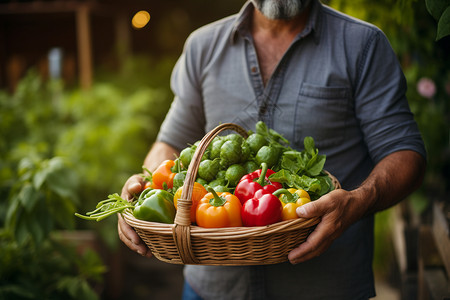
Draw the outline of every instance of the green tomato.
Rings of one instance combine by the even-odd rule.
[[[259,169],[260,167],[256,162],[252,160],[247,160],[243,165],[246,171],[246,175],[247,174],[251,173]]]
[[[266,146],[268,143],[266,139],[263,135],[257,133],[253,133],[246,139],[246,143],[251,149],[254,154],[255,154],[259,151],[261,147]]]
[[[221,178],[225,179],[226,170],[221,170],[217,173],[216,178],[217,179],[221,179]]]
[[[238,143],[240,145],[242,144],[244,140],[243,136],[240,136],[242,135],[235,133],[231,133],[233,134],[229,134],[225,136],[225,141],[234,141]]]
[[[212,159],[218,158],[220,157],[220,153],[222,145],[226,142],[225,141],[224,139],[218,139],[212,143],[210,155],[211,160]]]
[[[213,187],[213,188],[216,193],[225,192],[230,192],[230,190],[227,186],[221,185],[217,186]]]
[[[251,154],[251,148],[245,143],[243,143],[241,147],[241,156],[240,163],[245,163],[250,158]]]
[[[273,168],[271,167],[275,166],[278,161],[279,157],[279,151],[277,148],[269,146],[264,146],[260,148],[255,157],[257,164],[260,165],[264,162],[267,164],[268,168]]]
[[[217,178],[219,179],[215,179],[208,183],[209,186],[213,188],[217,186],[225,186],[227,182],[226,182],[225,178]]]
[[[183,186],[186,176],[187,171],[181,171],[183,172],[176,173],[173,179],[173,189],[174,191],[178,190],[179,187]]]
[[[180,153],[180,158],[179,156],[180,161],[183,166],[184,169],[187,169],[191,161],[195,151],[192,147],[190,147],[183,149]]]
[[[239,181],[243,176],[247,174],[245,169],[244,166],[243,166],[239,164],[233,164],[227,169],[225,177],[228,181],[230,186],[236,186]]]
[[[198,173],[199,176],[209,182],[215,179],[220,167],[219,160],[214,160],[206,159],[202,161],[201,161],[199,166]]]
[[[227,141],[222,145],[220,153],[220,157],[222,161],[221,163],[225,166],[229,166],[231,165],[239,162],[241,157],[242,151],[241,145],[238,142],[234,141]]]
[[[206,186],[208,183],[205,179],[198,177],[197,176],[196,182],[200,183],[201,185]]]

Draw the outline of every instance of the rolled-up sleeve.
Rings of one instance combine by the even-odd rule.
[[[405,98],[406,82],[398,61],[385,35],[379,31],[374,31],[367,43],[358,63],[358,79],[355,91],[355,112],[365,139],[372,160],[376,163],[389,154],[401,150],[413,150],[426,157],[426,153],[419,129],[410,110],[407,99]]]
[[[200,51],[195,51],[192,36],[187,41],[182,54],[176,64],[172,73],[171,80],[171,88],[174,94],[174,99],[167,115],[161,126],[157,139],[157,141],[164,142],[180,150],[186,147],[188,143],[193,143],[198,140],[204,135],[205,121],[202,98],[199,72],[200,64],[199,57]]]

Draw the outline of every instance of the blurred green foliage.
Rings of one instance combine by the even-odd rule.
[[[429,12],[437,22],[437,33],[436,40],[439,40],[446,36],[450,35],[450,1],[446,0],[426,0],[426,5]]]
[[[97,81],[90,90],[66,89],[60,81],[45,81],[32,69],[18,86],[14,94],[0,92],[0,130],[2,137],[0,144],[0,191],[4,196],[0,203],[0,299],[96,299],[98,294],[92,287],[100,283],[106,268],[97,253],[91,249],[80,253],[72,246],[64,242],[64,238],[54,239],[54,233],[68,229],[93,229],[103,237],[104,242],[112,247],[118,245],[116,226],[111,226],[115,219],[103,224],[76,219],[73,213],[89,211],[110,193],[119,192],[124,182],[131,174],[141,172],[142,161],[155,138],[160,125],[171,103],[171,97],[167,87],[156,88],[145,82],[155,82],[170,74],[170,68],[164,66],[165,72],[158,69],[168,61],[163,61],[157,66],[137,57],[135,61],[127,61],[117,77],[113,80]]]

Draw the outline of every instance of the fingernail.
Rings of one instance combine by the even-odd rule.
[[[306,209],[302,206],[301,206],[296,209],[296,213],[300,216],[302,216],[306,215]]]
[[[138,183],[134,183],[129,186],[129,190],[133,192],[138,191],[141,189],[141,184]]]

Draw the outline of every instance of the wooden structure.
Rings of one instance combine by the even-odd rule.
[[[120,52],[116,55],[122,58],[128,54],[131,48],[132,32],[130,21],[133,14],[140,9],[148,9],[149,1],[132,0],[124,2],[120,1],[84,0],[33,0],[25,1],[11,0],[0,2],[0,88],[8,88],[12,90],[27,68],[31,66],[38,66],[40,73],[46,76],[48,72],[45,60],[50,49],[54,47],[61,47],[64,53],[64,79],[70,83],[76,81],[83,88],[89,88],[92,83],[94,59],[107,60],[112,48]]]
[[[433,201],[429,210],[425,211],[424,216],[419,216],[411,210],[407,202],[404,201],[394,208],[393,219],[393,240],[400,277],[402,299],[415,300],[450,300],[450,234],[449,225],[450,211],[448,206],[442,201]]]

